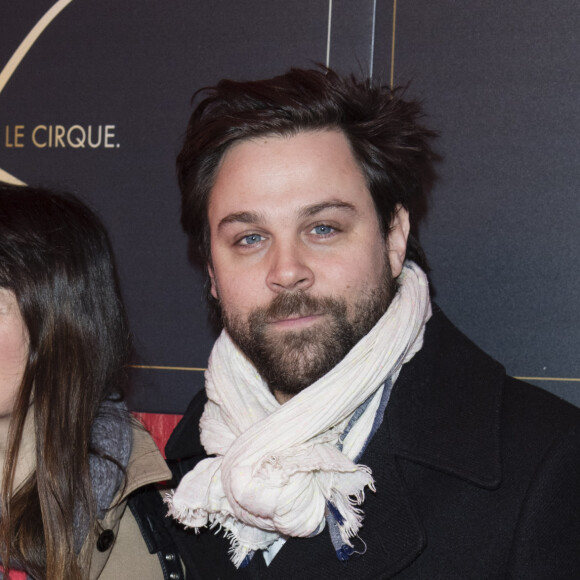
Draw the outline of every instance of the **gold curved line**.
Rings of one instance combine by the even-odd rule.
[[[42,33],[55,18],[72,0],[58,0],[40,19],[21,43],[0,74],[0,94],[10,78],[20,64],[24,57]]]
[[[26,185],[26,184],[17,178],[5,171],[1,169],[0,170],[0,181],[14,185]]]

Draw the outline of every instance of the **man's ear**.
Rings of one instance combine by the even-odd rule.
[[[409,212],[400,204],[398,204],[395,211],[395,214],[390,224],[389,230],[386,241],[389,260],[393,276],[396,278],[401,273],[405,258],[407,243],[410,229]]]
[[[210,280],[210,292],[213,298],[218,299],[217,285],[216,283],[215,276],[211,263],[208,263],[207,267]]]

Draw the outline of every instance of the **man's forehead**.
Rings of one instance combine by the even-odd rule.
[[[219,205],[219,220],[223,220],[228,214],[240,214],[238,221],[256,221],[245,214],[249,212],[258,213],[260,209],[273,203],[283,205],[301,216],[314,213],[333,206],[337,208],[357,205],[357,197],[369,195],[364,176],[352,153],[350,146],[344,134],[335,130],[301,132],[284,136],[270,135],[241,141],[228,150],[223,158],[210,194],[209,205],[210,214]]]

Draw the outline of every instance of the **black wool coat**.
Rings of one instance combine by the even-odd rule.
[[[423,349],[405,365],[395,385],[382,424],[360,461],[372,468],[377,493],[367,492],[363,507],[364,521],[355,544],[357,551],[346,564],[337,559],[327,530],[313,538],[290,538],[267,568],[261,554],[256,554],[247,568],[236,571],[228,557],[229,541],[205,529],[197,535],[176,525],[171,526],[190,579],[301,579],[494,580],[580,580],[580,410],[544,391],[506,376],[503,367],[480,350],[448,321],[438,308],[427,324]],[[206,398],[203,392],[195,398],[168,443],[166,451],[176,481],[206,455],[199,441],[199,421]]]

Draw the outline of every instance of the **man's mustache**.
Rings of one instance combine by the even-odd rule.
[[[298,318],[325,314],[329,312],[333,312],[345,310],[345,305],[336,299],[328,297],[319,297],[313,296],[304,291],[295,291],[280,294],[273,299],[269,306],[258,309],[252,313],[251,317],[254,321],[264,323],[270,323],[290,318]]]

